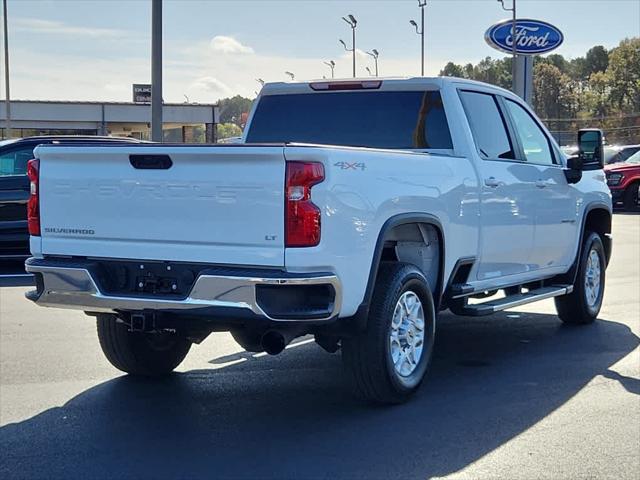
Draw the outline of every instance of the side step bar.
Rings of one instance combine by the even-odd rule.
[[[475,316],[481,316],[490,315],[499,311],[520,306],[542,300],[571,293],[573,290],[573,285],[555,285],[532,290],[528,292],[504,297],[496,300],[475,304],[465,306],[461,313],[462,315]]]

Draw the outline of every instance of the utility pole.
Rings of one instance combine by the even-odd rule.
[[[417,23],[413,20],[410,20],[410,24],[415,27],[417,33],[421,38],[421,76],[425,76],[425,9],[427,0],[418,0],[418,5],[421,10],[421,27],[418,27]]]
[[[512,91],[515,93],[517,89],[517,83],[516,79],[517,71],[516,63],[517,51],[517,35],[516,31],[517,25],[516,0],[512,0],[512,8],[506,8],[504,5],[504,0],[497,0],[502,6],[503,10],[512,12]]]
[[[163,142],[163,108],[162,85],[162,0],[152,0],[152,74],[151,78],[152,82],[151,93],[151,139],[155,142]]]
[[[8,33],[7,1],[8,0],[3,0],[3,23],[4,53],[5,75],[5,111],[6,115],[5,128],[5,137],[10,139],[11,133],[11,115],[10,92],[10,87],[9,62]]]
[[[353,77],[356,78],[356,31],[357,21],[354,16],[350,14],[346,17],[341,18],[351,27],[352,31],[352,48],[348,49],[345,42],[340,39],[339,42],[344,46],[345,50],[352,53],[353,73]]]

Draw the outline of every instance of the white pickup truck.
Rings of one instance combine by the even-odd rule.
[[[611,252],[611,199],[602,169],[601,131],[580,131],[580,156],[568,159],[530,108],[512,93],[489,85],[452,78],[410,78],[269,84],[264,87],[251,113],[242,144],[195,146],[160,144],[109,146],[39,146],[28,168],[31,181],[29,216],[32,255],[25,267],[35,275],[37,288],[26,295],[40,306],[79,309],[96,318],[99,340],[106,357],[115,367],[134,375],[168,375],[185,357],[190,347],[214,331],[229,331],[244,349],[278,354],[296,336],[313,334],[320,345],[332,353],[341,348],[347,374],[358,394],[376,402],[397,403],[407,399],[418,387],[426,373],[434,348],[437,312],[447,308],[460,315],[484,315],[554,296],[560,320],[583,325],[597,318],[603,299],[605,271]]]

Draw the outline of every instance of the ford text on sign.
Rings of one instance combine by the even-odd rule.
[[[518,19],[516,22],[516,29],[515,40],[517,53],[523,55],[535,55],[549,52],[561,45],[564,39],[562,32],[557,28],[549,23],[537,20],[525,19]],[[514,38],[512,34],[512,20],[505,20],[494,25],[488,29],[485,35],[485,39],[489,45],[496,49],[509,53],[512,53]]]

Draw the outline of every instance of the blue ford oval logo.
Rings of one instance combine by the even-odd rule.
[[[516,53],[524,55],[535,55],[549,52],[555,49],[561,45],[564,39],[562,32],[554,26],[546,22],[537,20],[527,19],[516,19]],[[508,53],[512,53],[513,45],[512,24],[512,20],[504,20],[494,25],[488,29],[485,35],[485,39],[490,46],[501,51]]]

